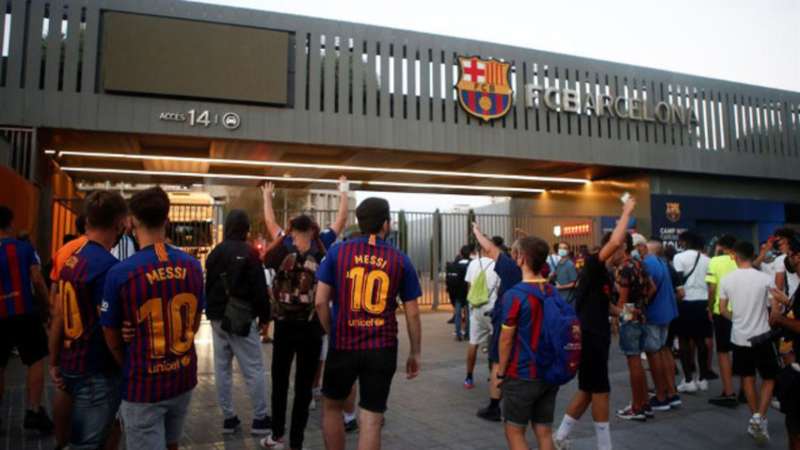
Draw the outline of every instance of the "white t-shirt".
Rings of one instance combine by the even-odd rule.
[[[697,258],[698,252],[695,250],[686,250],[676,255],[673,260],[673,265],[676,271],[686,276],[694,266],[694,270],[686,281],[683,287],[685,294],[684,301],[708,301],[708,288],[705,279],[710,259],[706,255],[700,254],[699,260]],[[695,260],[698,265],[695,267]]]
[[[749,338],[768,332],[770,329],[767,310],[769,289],[774,286],[774,281],[767,275],[753,268],[742,269],[740,268],[726,275],[721,282],[719,298],[728,300],[732,311],[732,325],[731,342],[737,346],[750,347]]]
[[[486,272],[486,283],[490,293],[488,306],[490,310],[496,301],[500,284],[500,279],[494,270],[495,261],[493,259],[486,257],[481,257],[480,259],[476,258],[471,261],[467,268],[465,279],[466,282],[471,284],[477,277],[482,269]]]
[[[776,276],[778,275],[782,278],[786,272],[785,263],[786,255],[781,255],[776,257],[772,264],[772,269]],[[796,273],[788,273],[788,284],[789,290],[788,297],[791,299],[800,284],[800,276]]]

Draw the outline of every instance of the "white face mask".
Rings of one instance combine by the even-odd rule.
[[[568,256],[568,250],[564,249],[559,249],[558,251],[558,255],[563,258]]]

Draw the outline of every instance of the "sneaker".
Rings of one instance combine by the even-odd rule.
[[[448,318],[447,324],[454,324],[455,322],[455,316],[452,316],[449,320]]]
[[[780,411],[781,407],[781,403],[780,402],[777,398],[773,398],[771,402],[771,407],[776,410]]]
[[[700,392],[706,392],[708,389],[709,385],[707,380],[703,379],[697,381],[696,384]]]
[[[355,419],[353,419],[349,421],[345,421],[344,424],[345,432],[347,433],[351,433],[357,431],[359,428],[358,420],[354,418]]]
[[[712,405],[724,407],[735,408],[739,405],[737,395],[733,394],[729,395],[722,394],[711,398],[707,401]]]
[[[275,450],[282,450],[286,447],[283,441],[283,438],[278,438],[276,441],[271,435],[260,440],[261,447],[266,449]]]
[[[495,422],[501,422],[502,418],[501,412],[500,408],[492,408],[488,406],[478,410],[476,416],[488,421]]]
[[[695,381],[688,381],[684,379],[682,383],[677,386],[677,391],[680,393],[695,393],[698,391],[698,387]]]
[[[251,435],[258,435],[262,436],[266,435],[271,434],[271,419],[268,415],[263,418],[259,419],[254,419],[251,426]]]
[[[464,388],[465,389],[470,390],[474,388],[475,386],[473,379],[474,378],[468,377],[466,378],[465,379],[463,384]]]
[[[673,408],[678,408],[682,406],[682,401],[679,394],[678,396],[677,394],[668,398],[667,401],[668,402],[670,407]]]
[[[655,416],[654,412],[652,408],[652,407],[648,404],[644,406],[644,413],[647,418],[650,419],[654,418]]]
[[[554,437],[553,439],[554,447],[557,450],[569,450],[571,447],[571,441],[567,439],[561,440],[559,440]]]
[[[670,399],[666,399],[661,401],[656,397],[651,397],[649,402],[649,406],[655,411],[666,411],[670,410],[671,405],[670,403]]]
[[[647,418],[643,411],[639,411],[635,410],[629,405],[629,406],[617,412],[616,416],[623,420],[628,420],[644,422],[648,419]]]
[[[223,423],[223,427],[222,434],[232,434],[236,432],[240,426],[241,422],[237,416],[233,416],[233,417],[225,419]]]
[[[42,434],[48,434],[52,432],[54,427],[52,422],[43,408],[41,406],[38,411],[26,410],[23,427],[26,431],[36,431]]]
[[[745,394],[743,390],[740,390],[737,399],[738,397],[738,403],[742,404],[746,404],[747,403],[747,399]]]
[[[769,440],[769,435],[767,429],[767,420],[758,414],[754,414],[751,418],[748,425],[748,434],[760,445],[766,444]]]

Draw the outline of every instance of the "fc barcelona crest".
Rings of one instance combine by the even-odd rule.
[[[472,57],[459,57],[460,76],[457,85],[459,103],[466,113],[486,121],[502,117],[511,109],[512,91],[510,81],[510,64],[494,60],[484,60],[472,55]]]

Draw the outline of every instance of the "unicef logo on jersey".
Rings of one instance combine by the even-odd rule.
[[[109,306],[109,302],[105,300],[103,300],[101,304],[101,309],[100,307],[101,312],[108,312]]]

